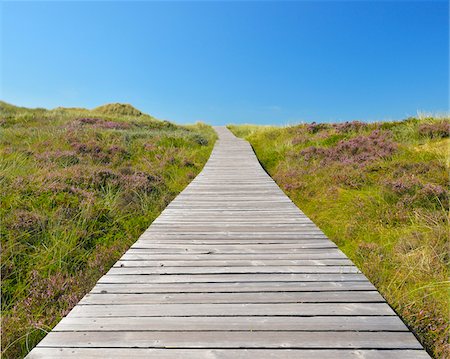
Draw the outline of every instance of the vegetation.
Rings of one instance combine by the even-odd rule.
[[[390,304],[416,334],[428,351],[438,358],[450,358],[449,335],[449,295],[448,268],[449,258],[448,215],[449,205],[448,178],[449,118],[411,118],[404,121],[366,124],[359,122],[332,124],[306,124],[282,128],[250,126],[229,126],[234,133],[249,140],[262,164],[286,193],[355,263],[376,286]]]
[[[108,104],[100,106],[92,110],[95,112],[105,114],[119,115],[134,116],[139,116],[143,115],[141,111],[138,110],[129,104],[113,103],[115,104]]]
[[[22,358],[81,298],[150,224],[161,211],[199,172],[209,156],[216,136],[209,126],[198,124],[184,127],[157,120],[127,105],[118,104],[102,106],[94,110],[58,108],[54,110],[19,108],[0,101],[0,158],[1,234],[2,246],[1,263],[2,285],[2,358]]]

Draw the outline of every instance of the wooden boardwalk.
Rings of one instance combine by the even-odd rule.
[[[321,358],[429,358],[417,340],[371,284],[352,263],[290,200],[263,170],[248,143],[235,137],[225,127],[217,127],[219,139],[208,162],[202,172],[164,211],[138,240],[79,303],[38,345],[27,357],[32,358],[178,358],[184,359],[211,358]]]

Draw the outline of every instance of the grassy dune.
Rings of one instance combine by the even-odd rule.
[[[52,110],[19,108],[0,101],[0,156],[1,236],[2,246],[1,263],[2,285],[2,358],[22,358],[82,297],[149,225],[161,211],[199,172],[209,156],[216,135],[209,126],[198,124],[191,126],[177,126],[168,122],[159,121],[127,105],[117,104],[102,106],[93,110],[59,108]]]
[[[449,201],[448,183],[449,118],[412,118],[399,122],[365,124],[357,122],[341,124],[312,124],[287,127],[229,126],[234,133],[249,140],[262,164],[286,193],[355,263],[376,286],[391,305],[416,334],[428,351],[438,358],[450,358],[449,337],[449,289],[448,274],[449,254],[448,219]]]

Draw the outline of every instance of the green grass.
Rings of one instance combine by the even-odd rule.
[[[108,104],[97,107],[92,110],[96,112],[104,114],[121,115],[134,116],[139,116],[143,115],[141,111],[138,110],[129,104],[113,103],[115,104]]]
[[[60,108],[53,110],[19,108],[0,101],[0,188],[1,208],[0,212],[2,295],[2,358],[22,358],[68,312],[152,222],[162,210],[199,172],[207,160],[215,140],[215,135],[211,127],[201,124],[189,126],[178,126],[168,122],[159,121],[127,105],[116,104],[103,106],[93,110]]]
[[[302,125],[286,127],[228,126],[234,133],[249,140],[262,164],[285,192],[355,263],[374,284],[408,326],[412,329],[429,352],[437,358],[450,357],[449,338],[449,293],[448,270],[449,259],[448,214],[449,206],[448,183],[449,118],[412,118],[405,121],[367,124],[351,123],[344,125]]]

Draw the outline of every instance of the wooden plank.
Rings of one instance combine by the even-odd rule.
[[[326,315],[333,316],[339,315],[344,316],[355,315],[360,316],[379,315],[395,315],[392,309],[385,303],[278,303],[264,304],[260,303],[240,304],[187,304],[137,304],[117,305],[78,305],[67,315],[73,317],[118,317],[139,316],[146,317],[171,316],[175,317],[180,316],[280,316],[292,315],[297,316]]]
[[[254,249],[277,249],[281,248],[294,249],[298,248],[302,249],[317,245],[323,246],[325,244],[332,248],[336,248],[336,245],[325,238],[321,239],[297,240],[289,240],[286,242],[265,239],[243,240],[219,240],[217,241],[211,240],[211,244],[203,240],[204,243],[194,242],[186,239],[183,241],[179,240],[181,243],[167,241],[159,242],[151,240],[138,240],[131,248],[147,248],[151,249],[166,248],[176,249],[180,248],[184,249],[189,248],[200,249],[221,248],[222,250],[243,248]]]
[[[119,260],[113,267],[193,267],[191,266],[200,267],[212,267],[219,266],[217,267],[225,266],[229,267],[234,266],[353,266],[352,262],[346,259],[322,259],[310,260],[306,259],[302,260],[272,260],[268,259],[262,260],[202,260],[198,259],[194,261],[190,260],[127,260]]]
[[[295,303],[314,302],[312,303],[333,302],[351,303],[374,302],[384,302],[384,300],[377,291],[359,291],[355,292],[343,291],[329,292],[282,292],[250,293],[242,292],[232,293],[228,292],[222,293],[193,293],[153,294],[149,293],[129,294],[119,294],[97,293],[87,294],[79,303],[85,305],[92,304],[133,304],[196,303]]]
[[[265,253],[278,254],[299,253],[306,254],[305,249],[316,250],[322,250],[326,251],[336,249],[330,245],[326,244],[322,246],[317,245],[312,248],[281,248],[274,250],[270,248],[248,248],[222,249],[220,246],[201,249],[191,248],[141,248],[133,247],[128,250],[129,253],[142,253],[181,254],[251,254],[256,254]],[[318,253],[313,251],[312,251],[309,253]]]
[[[223,216],[218,217],[217,214],[211,215],[204,214],[202,217],[195,216],[191,214],[188,216],[182,216],[178,214],[161,216],[156,219],[153,223],[153,225],[172,225],[177,224],[185,226],[193,226],[199,224],[205,225],[208,224],[216,225],[227,224],[249,225],[262,224],[269,222],[273,224],[286,225],[301,223],[312,223],[310,219],[295,215],[287,216],[285,214],[278,216],[271,216],[269,213],[265,216],[260,213],[256,216],[243,216],[236,219],[236,215],[232,216]]]
[[[176,255],[174,254],[191,255],[221,255],[219,254],[240,256],[251,255],[263,255],[267,254],[265,258],[272,258],[280,253],[280,258],[292,258],[293,254],[298,254],[299,256],[312,255],[335,255],[336,257],[345,258],[342,252],[336,248],[303,248],[298,250],[296,249],[278,249],[273,251],[265,250],[260,251],[252,249],[247,249],[243,248],[241,251],[237,250],[222,250],[216,246],[208,249],[190,249],[186,250],[180,249],[169,249],[131,248],[126,253],[133,254],[141,253],[146,254],[169,254]]]
[[[328,239],[323,233],[315,231],[302,231],[298,233],[281,233],[279,232],[275,234],[271,233],[265,234],[257,231],[245,233],[215,232],[204,232],[194,233],[190,232],[180,233],[171,233],[168,231],[164,233],[145,232],[141,237],[141,239],[159,239],[176,240],[181,241],[188,240],[232,240],[236,242],[240,240],[269,241],[273,240],[298,241],[313,239]]]
[[[297,233],[292,234],[280,233],[276,235],[259,232],[249,233],[223,232],[219,233],[203,232],[186,232],[182,233],[148,233],[142,239],[145,243],[147,240],[160,239],[166,239],[169,241],[175,241],[206,240],[224,241],[228,240],[238,244],[240,240],[253,240],[256,242],[260,241],[283,240],[289,242],[300,242],[315,239],[327,240],[328,239],[311,233]]]
[[[422,350],[362,350],[346,349],[332,350],[280,349],[276,350],[264,349],[191,349],[173,349],[169,348],[161,349],[133,348],[113,348],[115,349],[103,348],[100,350],[93,348],[60,348],[62,347],[46,348],[35,348],[29,356],[30,359],[58,359],[62,358],[73,359],[127,359],[131,358],[142,359],[154,358],[155,359],[172,359],[176,358],[189,359],[252,359],[256,358],[275,359],[384,359],[425,359],[430,357]]]
[[[196,267],[133,267],[120,266],[111,268],[106,275],[144,275],[167,274],[175,274],[179,275],[184,274],[241,274],[256,273],[260,274],[291,273],[299,274],[308,273],[323,273],[327,274],[332,273],[361,273],[355,266],[234,266],[230,267],[226,266],[216,267],[206,267],[208,266]]]
[[[323,281],[367,281],[363,274],[292,274],[288,273],[278,274],[262,274],[254,273],[252,274],[218,274],[174,275],[106,275],[99,279],[98,283],[111,283],[109,284],[119,283],[123,284],[130,283],[201,283],[240,282],[256,282],[260,281],[265,282],[310,281],[310,282]]]
[[[245,317],[132,317],[110,318],[84,318],[66,317],[55,327],[54,331],[129,331],[242,331],[379,331],[400,332],[409,331],[398,317],[392,316],[366,317],[362,316],[346,317],[336,317],[320,316],[299,318],[294,316],[274,317],[250,317]]]
[[[212,251],[235,252],[243,251],[246,252],[266,252],[264,251],[276,252],[281,249],[291,251],[289,252],[298,251],[301,249],[312,248],[316,249],[327,248],[338,248],[335,244],[327,240],[319,240],[315,241],[311,240],[312,241],[306,241],[291,243],[258,243],[254,244],[250,243],[232,244],[218,243],[220,244],[196,244],[186,243],[182,244],[174,243],[153,243],[150,241],[139,241],[130,248],[135,249],[150,249],[154,252],[157,252],[162,249],[166,251],[169,249],[174,252],[182,251],[190,251],[194,250],[205,251],[214,250]]]
[[[323,291],[327,292],[334,291],[349,291],[352,293],[363,290],[375,290],[375,288],[369,281],[315,282],[270,282],[266,281],[258,282],[238,282],[224,283],[151,283],[109,284],[99,283],[93,288],[92,293],[178,293],[203,293],[222,292],[226,293],[239,292],[247,292],[251,293],[260,292],[274,292]]]
[[[166,347],[177,348],[298,348],[341,348],[346,349],[350,348],[371,349],[421,349],[420,345],[412,334],[408,332],[335,332],[331,335],[327,332],[297,332],[275,331],[245,331],[239,332],[225,331],[203,332],[51,332],[39,343],[39,347],[87,347],[110,348],[162,348]]]
[[[208,232],[206,233],[214,232],[221,233],[219,232],[238,233],[251,233],[256,235],[261,233],[268,234],[273,236],[278,235],[281,233],[292,234],[298,234],[304,231],[314,232],[314,225],[304,224],[297,224],[296,226],[290,225],[259,226],[258,230],[256,231],[254,226],[245,224],[241,226],[235,225],[208,225],[182,226],[156,227],[158,226],[153,227],[150,233],[195,233]]]
[[[233,239],[229,238],[217,239],[192,239],[186,238],[182,239],[178,238],[174,238],[158,239],[154,237],[152,238],[139,238],[139,243],[151,243],[155,245],[182,245],[186,244],[191,245],[209,245],[207,246],[216,245],[238,245],[245,244],[256,245],[273,244],[271,245],[280,244],[286,244],[295,243],[300,245],[303,243],[316,243],[310,240],[318,241],[325,241],[328,239],[324,237],[317,239],[313,238],[293,239],[271,239],[267,238],[245,239]]]
[[[324,251],[304,251],[300,253],[272,253],[244,254],[240,253],[236,254],[220,254],[214,253],[192,254],[172,254],[168,253],[164,254],[157,254],[146,251],[145,252],[141,251],[136,252],[129,250],[122,256],[121,260],[178,260],[187,261],[192,260],[196,261],[201,260],[265,260],[269,259],[278,260],[311,260],[334,259],[346,259],[345,255],[342,252],[330,250]]]

